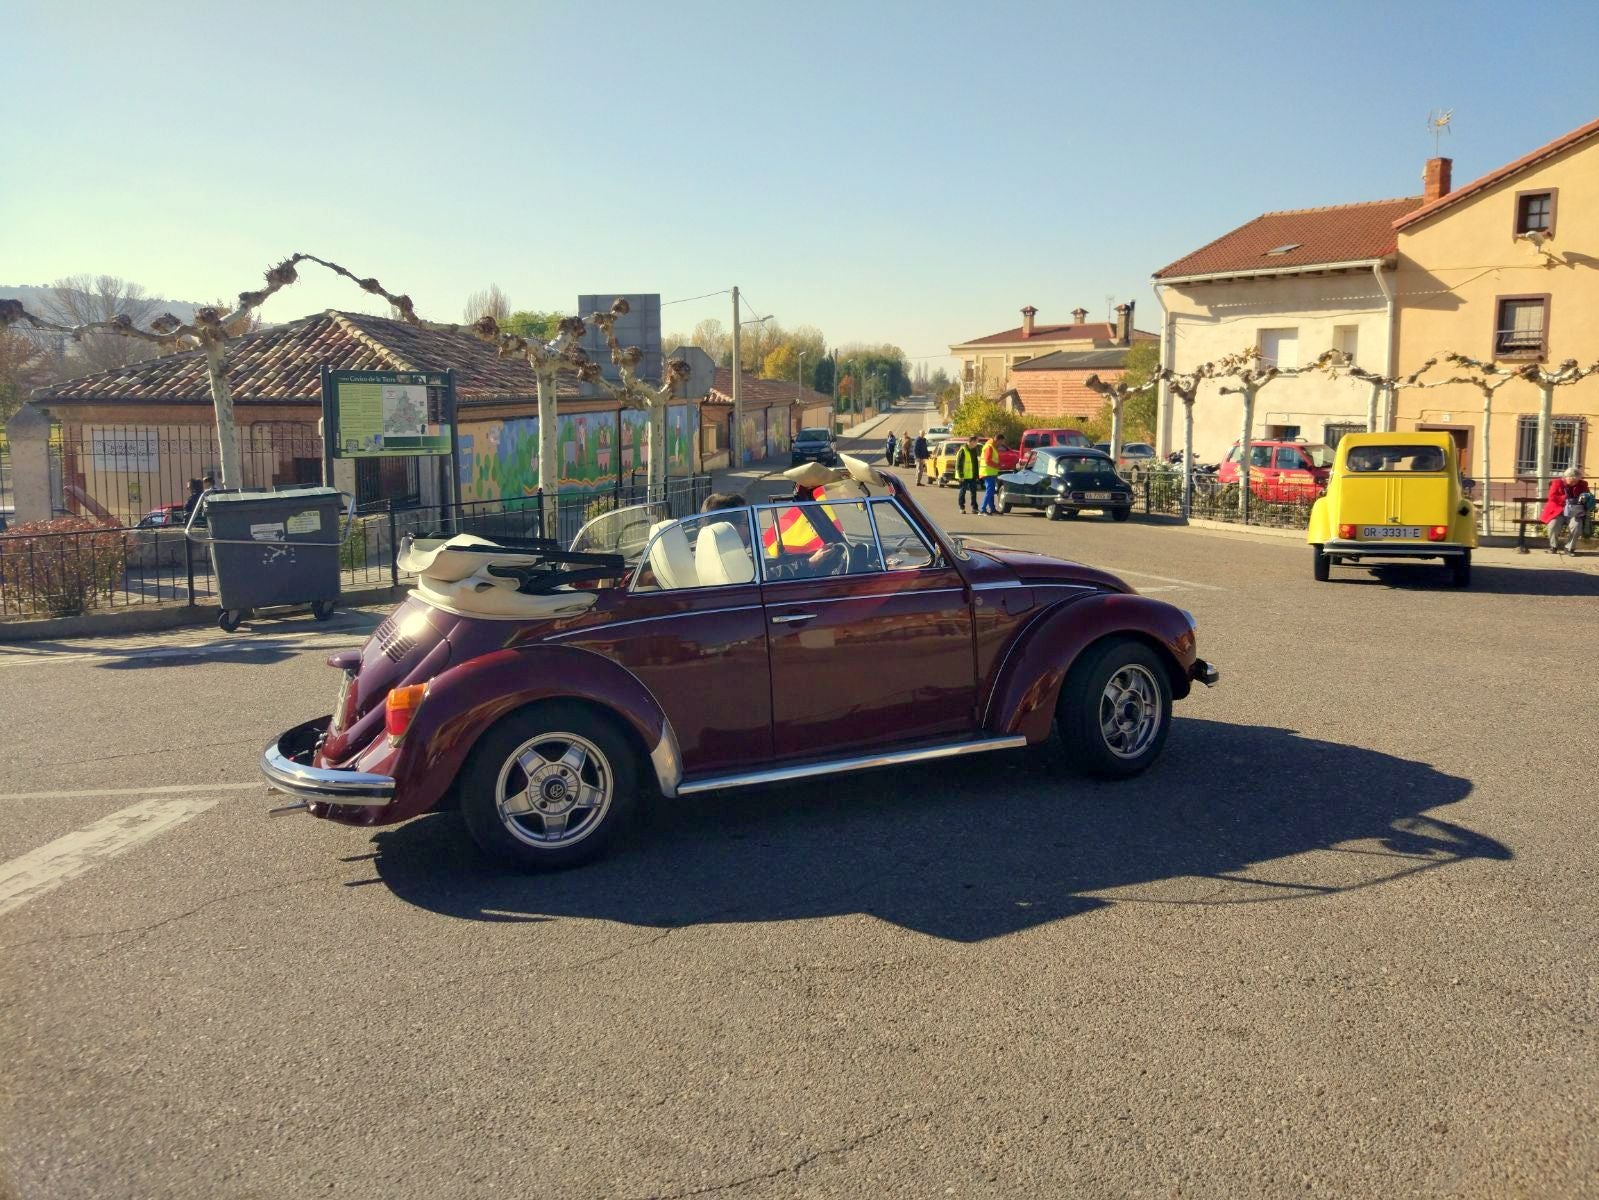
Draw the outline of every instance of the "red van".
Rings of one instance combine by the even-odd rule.
[[[1093,443],[1081,430],[1064,428],[1025,429],[1021,439],[1016,462],[1012,464],[1000,463],[1006,469],[1025,469],[1031,465],[1032,452],[1039,448],[1051,446],[1083,448],[1092,448]]]

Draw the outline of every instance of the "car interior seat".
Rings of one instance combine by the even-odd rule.
[[[667,520],[656,523],[650,530],[652,540],[648,556],[649,565],[659,586],[664,589],[678,589],[699,586],[699,579],[695,567],[694,555],[682,526],[676,522]]]
[[[754,582],[755,568],[751,553],[731,522],[721,521],[708,524],[699,531],[695,546],[695,565],[700,583],[705,586],[732,585]]]

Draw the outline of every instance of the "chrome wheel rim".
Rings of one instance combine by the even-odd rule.
[[[510,755],[502,767],[496,783],[496,806],[501,823],[516,840],[539,849],[566,847],[583,840],[599,826],[610,809],[615,793],[614,773],[604,753],[588,739],[572,733],[549,732],[527,740]]]
[[[1158,684],[1150,670],[1140,664],[1128,664],[1118,669],[1107,682],[1099,703],[1099,717],[1103,740],[1111,753],[1122,759],[1136,759],[1149,748],[1158,733],[1163,715],[1163,702]]]

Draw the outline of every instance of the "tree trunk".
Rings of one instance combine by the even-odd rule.
[[[1242,522],[1248,524],[1250,499],[1250,466],[1253,412],[1256,388],[1253,384],[1245,383],[1242,388],[1242,430],[1239,445],[1239,481],[1240,487],[1239,510]]]
[[[1366,432],[1378,432],[1379,394],[1382,386],[1377,383],[1371,383],[1367,406]]]
[[[1546,382],[1539,382],[1540,400],[1538,422],[1537,474],[1540,497],[1547,496],[1552,472],[1552,406],[1554,385]]]
[[[557,383],[553,372],[539,370],[536,374],[539,424],[538,465],[538,480],[541,497],[541,536],[554,537],[558,535],[557,507],[559,492],[559,432],[557,412]]]
[[[1483,392],[1483,415],[1481,435],[1481,488],[1480,495],[1481,517],[1481,530],[1483,534],[1489,533],[1491,528],[1491,467],[1490,452],[1492,409],[1492,391],[1484,387]]]
[[[667,405],[661,401],[653,402],[648,411],[648,466],[649,500],[665,500],[668,466],[668,456],[666,444],[667,420]]]
[[[1125,400],[1113,398],[1111,402],[1112,417],[1110,437],[1111,455],[1113,463],[1118,463],[1122,450],[1122,412]]]
[[[1191,514],[1194,463],[1193,458],[1193,398],[1186,396],[1183,400],[1184,410],[1184,437],[1183,448],[1184,471],[1183,514],[1186,520]]]
[[[204,347],[215,414],[217,434],[221,457],[219,486],[225,489],[240,489],[244,484],[232,396],[224,365],[224,345],[220,342],[207,342]]]

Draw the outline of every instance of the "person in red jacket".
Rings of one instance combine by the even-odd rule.
[[[1551,553],[1560,554],[1560,541],[1565,540],[1566,553],[1575,556],[1585,517],[1592,502],[1590,487],[1576,466],[1567,468],[1562,477],[1551,480],[1547,501],[1541,515],[1548,531]]]

